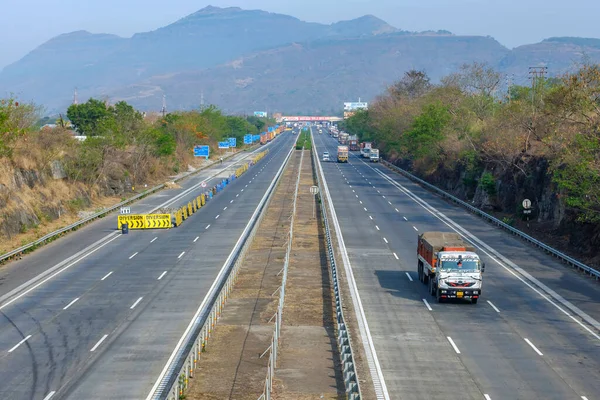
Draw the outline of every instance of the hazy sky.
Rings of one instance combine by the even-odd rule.
[[[0,8],[0,68],[17,60],[36,47],[56,35],[77,30],[85,30],[95,33],[111,33],[126,37],[138,32],[152,30],[170,23],[208,5],[219,6],[237,6],[247,9],[259,9],[291,15],[306,21],[329,23],[371,14],[383,19],[395,27],[412,31],[446,29],[458,34],[491,35],[504,45],[512,48],[524,44],[533,43],[552,36],[569,36],[600,37],[600,0],[371,0],[239,0],[235,1],[217,0],[208,1],[174,0],[5,0]]]

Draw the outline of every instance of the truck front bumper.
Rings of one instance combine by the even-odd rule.
[[[460,289],[454,288],[446,289],[439,288],[440,298],[447,299],[468,299],[479,298],[481,295],[481,289],[470,289],[472,288],[464,289]]]

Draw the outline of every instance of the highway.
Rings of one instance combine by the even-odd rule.
[[[321,163],[333,202],[375,351],[375,362],[382,372],[382,388],[378,397],[394,399],[600,399],[600,324],[600,289],[597,282],[585,277],[542,252],[474,216],[457,206],[446,202],[405,178],[376,163],[366,163],[352,152],[348,163],[335,163],[338,143],[323,130],[323,135],[312,129],[318,155],[328,150],[332,161]],[[416,242],[419,232],[432,231],[457,231],[477,246],[486,264],[482,294],[478,305],[457,302],[437,304],[417,278]]]
[[[297,137],[286,132],[265,147],[270,149],[268,155],[233,182],[179,227],[175,229],[132,231],[126,236],[116,230],[116,214],[98,221],[9,265],[1,271],[0,376],[0,399],[141,399],[146,397],[231,251]],[[158,207],[177,207],[202,193],[200,183],[206,180],[209,187],[226,175],[221,169],[235,165],[234,161],[215,166],[181,183],[182,188],[158,192],[132,206],[132,212],[147,212]],[[53,272],[40,278],[46,269]]]

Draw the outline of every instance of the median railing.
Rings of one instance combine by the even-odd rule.
[[[222,312],[226,301],[232,290],[245,256],[259,227],[276,187],[293,152],[292,147],[260,202],[229,257],[207,296],[208,302],[198,310],[187,333],[178,346],[164,373],[160,377],[146,400],[178,400],[184,397],[189,384],[189,378],[193,377],[202,352],[203,352]]]
[[[447,199],[465,208],[474,214],[506,230],[512,234],[532,244],[564,262],[588,274],[597,280],[600,279],[600,271],[593,268],[555,249],[517,229],[490,215],[460,199],[402,169],[384,160],[381,160],[384,165],[393,170]]]
[[[165,184],[160,184],[123,201],[115,205],[98,212],[69,225],[47,234],[36,240],[4,254],[0,256],[0,263],[34,250],[39,247],[60,237],[66,233],[75,230],[88,223],[120,209],[120,207],[128,205],[165,188]],[[186,173],[171,182],[178,182],[215,165],[215,163],[211,163],[196,170]],[[237,154],[233,154],[225,158],[229,159]]]
[[[329,222],[325,205],[325,196],[320,195],[324,192],[323,178],[323,171],[316,165],[318,162],[318,155],[313,137],[313,159],[312,157],[313,166],[317,179],[319,191],[319,203],[323,220],[327,245],[328,254],[333,280],[336,311],[337,337],[337,343],[340,354],[346,391],[349,400],[361,400],[361,395],[360,388],[355,367],[351,336],[345,321],[342,304],[343,304],[337,266]]]
[[[289,261],[292,247],[293,235],[293,227],[295,219],[298,192],[302,168],[302,164],[304,156],[304,151],[302,151],[299,166],[298,175],[295,188],[292,212],[290,220],[290,226],[288,234],[287,246],[284,261],[284,265],[281,271],[283,274],[280,288],[278,290],[280,294],[277,310],[271,319],[275,319],[274,331],[270,346],[261,354],[260,359],[269,351],[269,359],[267,367],[267,372],[263,392],[257,400],[271,400],[272,388],[275,370],[277,363],[277,354],[279,342],[285,298],[285,293],[287,280]]]

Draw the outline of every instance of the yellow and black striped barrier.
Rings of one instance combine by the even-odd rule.
[[[170,214],[128,214],[126,215],[119,215],[118,218],[117,229],[121,230],[123,228],[123,224],[127,224],[129,229],[163,229],[172,227],[171,216]]]

